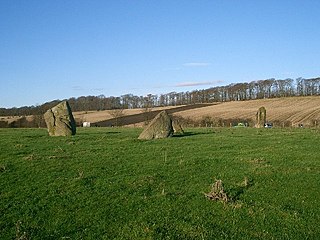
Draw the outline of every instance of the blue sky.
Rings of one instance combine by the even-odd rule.
[[[266,1],[246,0],[156,0],[45,0],[0,0],[0,80],[1,86],[0,107],[16,107],[40,104],[52,100],[91,95],[119,96],[128,93],[140,95],[187,91],[232,83],[271,78],[283,79],[303,77],[307,78],[320,76],[320,26],[320,0],[270,0]]]

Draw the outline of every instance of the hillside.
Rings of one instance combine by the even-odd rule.
[[[183,107],[157,108],[153,109],[154,113],[158,112],[163,109],[170,109],[169,113],[186,119],[188,118],[194,121],[200,121],[205,117],[209,117],[215,119],[250,119],[255,120],[255,115],[259,107],[264,106],[267,111],[267,120],[270,122],[278,121],[279,122],[290,122],[294,126],[301,124],[305,126],[313,126],[319,124],[319,123],[314,124],[317,119],[320,123],[320,96],[309,97],[293,97],[242,101],[227,102],[211,105],[202,104],[189,106],[188,108]],[[141,126],[145,119],[141,110],[142,109],[133,109],[129,110],[125,110],[122,125],[130,125]],[[90,112],[86,114],[75,113],[75,116],[82,117],[88,121],[101,123],[107,121],[112,122],[112,116],[110,115],[110,111],[103,111],[101,112]]]
[[[297,126],[302,123],[305,126],[316,126],[320,125],[320,96],[308,96],[306,97],[291,97],[253,100],[245,101],[235,101],[210,104],[202,104],[162,107],[154,108],[147,112],[143,109],[126,109],[122,111],[122,116],[115,119],[112,110],[99,111],[73,112],[74,116],[78,123],[86,121],[91,122],[93,126],[113,126],[117,125],[124,126],[139,127],[144,126],[144,122],[153,118],[156,114],[165,109],[173,116],[191,120],[193,122],[198,123],[207,118],[215,120],[219,119],[227,122],[231,119],[251,119],[251,123],[255,121],[255,115],[258,109],[263,105],[267,111],[267,121],[272,123],[283,124],[287,126]],[[1,117],[0,121],[4,121],[10,123],[19,119],[19,117]],[[33,117],[29,116],[25,119],[31,121]]]
[[[80,120],[94,123],[109,120],[114,118],[112,115],[112,110],[105,110],[103,111],[88,111],[74,112],[73,114],[75,118]],[[143,110],[139,108],[135,109],[124,109],[122,113],[125,116],[129,116],[139,114],[143,112]],[[169,106],[171,107],[162,107],[154,108],[150,111],[156,111],[163,110],[172,108],[176,108],[173,106]]]
[[[143,126],[144,123],[149,121],[155,117],[160,112],[165,109],[167,113],[171,115],[186,111],[191,111],[195,109],[199,109],[205,107],[213,105],[214,104],[197,104],[193,105],[189,105],[173,107],[160,108],[156,108],[150,111],[146,112],[140,110],[140,112],[135,114],[130,115],[126,115],[116,118],[106,120],[94,123],[95,126],[99,126],[103,127],[114,126],[118,125],[119,126]]]
[[[200,109],[188,110],[176,114],[184,118],[192,118],[195,120],[199,120],[205,116],[208,116],[213,118],[230,119],[234,118],[245,119],[252,118],[250,119],[255,119],[255,115],[259,107],[264,106],[267,111],[267,121],[271,122],[278,121],[283,122],[290,121],[294,127],[301,123],[307,126],[313,125],[315,120],[320,120],[320,99],[319,95],[314,97],[293,97],[269,99],[254,100],[248,101],[242,101],[226,102],[221,104],[205,107]]]

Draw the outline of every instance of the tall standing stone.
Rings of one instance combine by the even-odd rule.
[[[54,107],[50,109],[44,114],[44,118],[47,126],[48,132],[50,136],[66,136],[75,135],[76,133],[76,124],[70,107],[67,101],[63,101]]]
[[[146,140],[155,139],[166,138],[172,136],[174,131],[173,132],[172,121],[170,117],[167,113],[166,111],[162,111],[153,119],[140,135],[137,139],[142,139]]]
[[[265,126],[266,122],[266,111],[265,107],[260,107],[256,114],[256,128],[263,128]]]

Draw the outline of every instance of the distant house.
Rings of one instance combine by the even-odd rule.
[[[89,122],[83,122],[83,127],[90,127],[91,123]]]

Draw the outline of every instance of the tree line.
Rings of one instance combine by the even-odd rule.
[[[146,96],[138,96],[131,94],[127,94],[117,97],[112,96],[108,97],[103,95],[95,96],[83,96],[76,98],[67,99],[73,111],[96,111],[116,109],[149,108],[161,106],[167,106],[186,105],[204,103],[224,102],[231,101],[239,101],[259,99],[298,96],[307,96],[320,95],[320,77],[318,78],[305,79],[303,78],[278,80],[273,78],[264,80],[259,80],[246,83],[234,83],[224,86],[211,87],[207,89],[182,92],[172,92],[158,95],[150,94]],[[15,116],[38,115],[42,114],[47,110],[61,101],[55,100],[38,106],[26,106],[18,108],[0,108],[0,116]]]

